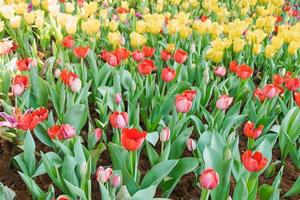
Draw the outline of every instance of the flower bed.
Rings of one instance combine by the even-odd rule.
[[[299,6],[296,1],[270,0],[233,1],[229,0],[106,1],[42,1],[36,0],[28,2],[0,0],[0,143],[1,166],[3,170],[0,174],[0,199],[36,199],[55,200],[78,199],[84,200],[101,199],[139,200],[150,199],[255,200],[300,199],[300,159],[299,155],[300,129],[300,80],[299,76],[300,58],[300,37]]]

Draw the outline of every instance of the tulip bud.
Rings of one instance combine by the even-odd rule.
[[[16,85],[13,85],[12,89],[12,93],[17,96],[21,95],[24,91],[24,89],[25,89],[23,85],[18,84],[14,84]]]
[[[98,182],[103,183],[103,184],[107,182],[110,177],[112,173],[112,169],[108,167],[109,168],[105,169],[101,166],[97,169],[96,176],[96,178]]]
[[[87,173],[87,165],[86,161],[83,161],[80,166],[80,174],[82,177],[86,175],[85,174]]]
[[[191,152],[195,150],[196,149],[196,145],[195,141],[191,138],[190,137],[187,141],[187,149]]]
[[[217,67],[214,71],[214,73],[216,76],[223,77],[226,75],[226,68],[222,66]]]
[[[206,168],[201,174],[199,178],[200,180],[200,184],[202,188],[210,190],[214,189],[218,186],[219,182],[219,176],[217,172],[214,169],[210,168]]]
[[[97,127],[94,131],[95,136],[96,140],[97,143],[101,138],[102,136],[102,129],[98,128]]]
[[[195,43],[192,43],[190,49],[191,53],[195,53],[196,51],[196,47]]]
[[[277,165],[276,160],[275,162],[271,162],[269,166],[266,170],[264,174],[265,178],[267,178],[267,179],[272,177],[275,173],[276,169],[276,163]]]
[[[165,127],[165,129],[164,127],[160,133],[160,140],[162,143],[168,141],[170,137],[170,129],[167,127]]]
[[[205,84],[208,84],[209,82],[209,78],[210,80],[209,75],[209,70],[207,66],[205,66],[205,68],[203,72],[203,79]]]
[[[78,78],[76,78],[72,83],[70,87],[73,92],[75,93],[79,91],[81,89],[82,85],[81,80]]]
[[[118,106],[120,104],[122,100],[122,96],[121,93],[117,93],[115,97],[115,102]]]
[[[232,154],[230,148],[226,148],[224,154],[224,159],[227,160],[231,159],[232,158]]]
[[[69,196],[65,195],[59,195],[61,196],[57,197],[57,200],[71,200],[71,198]]]
[[[116,188],[120,185],[121,179],[119,175],[115,173],[111,175],[110,182],[113,187]]]
[[[61,73],[61,70],[57,68],[56,70],[55,68],[54,74],[56,78],[59,78]]]

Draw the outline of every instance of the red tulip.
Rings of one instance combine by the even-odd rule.
[[[145,57],[149,58],[153,56],[155,52],[155,48],[151,48],[151,47],[144,46],[142,49],[143,52]]]
[[[72,36],[70,35],[68,36],[66,36],[62,41],[62,45],[67,48],[72,48],[74,45],[74,40]]]
[[[245,80],[252,76],[253,70],[252,68],[245,64],[243,64],[239,66],[237,72],[237,76],[242,79]]]
[[[184,96],[190,101],[193,101],[194,97],[195,99],[196,94],[196,90],[186,90],[181,94]]]
[[[213,169],[212,168],[208,168],[203,171],[202,172],[199,178],[200,184],[202,188],[210,190],[214,189],[218,186],[219,182],[219,176],[217,172]]]
[[[208,16],[202,15],[204,16],[200,16],[202,17],[200,18],[202,22],[205,22],[208,18]]]
[[[130,151],[135,151],[139,149],[143,143],[147,135],[148,134],[144,131],[139,131],[138,129],[134,128],[128,129],[130,128],[124,128],[126,129],[122,129],[121,140],[121,142],[124,148]]]
[[[123,60],[127,59],[130,54],[130,51],[125,48],[118,48],[112,53],[115,55],[122,60]]]
[[[216,106],[218,109],[225,110],[231,105],[233,101],[233,97],[231,97],[227,95],[223,95],[220,97],[219,98],[216,103]]]
[[[177,95],[176,98],[175,104],[176,106],[176,110],[179,112],[185,113],[189,111],[191,109],[192,105],[193,104],[191,100],[187,100],[189,99],[185,96],[180,94],[181,95]]]
[[[265,97],[271,99],[276,96],[278,95],[278,91],[277,87],[273,84],[269,84],[265,85],[262,91]]]
[[[74,72],[71,72],[66,69],[63,69],[60,74],[60,76],[62,80],[64,83],[65,84],[70,87],[70,89],[74,92],[78,92],[81,88],[81,81],[78,77]]]
[[[254,93],[254,97],[255,95],[260,101],[264,101],[266,97],[265,96],[263,92],[260,88],[256,88],[258,89],[255,89]]]
[[[87,47],[89,46],[85,47],[79,46],[81,47],[77,47],[73,49],[73,52],[76,57],[79,58],[83,59],[84,58],[88,55],[89,51],[89,47]]]
[[[261,134],[263,130],[264,126],[262,125],[261,125],[256,129],[255,130],[255,126],[253,122],[248,121],[244,127],[244,135],[248,137],[249,138],[255,139],[258,138]]]
[[[32,66],[36,66],[36,61],[35,61],[31,58],[27,58],[25,59],[21,59],[16,62],[16,63],[18,70],[23,71],[29,71],[31,67]]]
[[[13,94],[17,96],[21,95],[24,91],[26,89],[29,87],[30,83],[28,76],[22,75],[16,75],[13,80],[12,89]]]
[[[278,74],[274,74],[273,77],[273,81],[275,84],[282,85],[280,84],[284,83],[284,78],[282,77]]]
[[[43,121],[47,119],[48,117],[49,112],[46,108],[42,107],[40,108],[35,110],[31,112],[31,115],[34,115],[38,117],[39,119],[39,121]]]
[[[176,50],[174,54],[174,58],[175,62],[180,63],[178,64],[183,64],[186,60],[188,56],[187,52],[183,51],[185,50],[179,49],[177,50]]]
[[[39,117],[35,115],[31,115],[30,113],[27,113],[22,116],[22,117],[18,119],[18,128],[24,130],[24,131],[29,130],[33,130],[40,122],[40,121]]]
[[[122,59],[115,54],[111,52],[108,52],[104,50],[103,52],[102,50],[101,57],[101,58],[111,66],[113,67],[117,67],[119,64],[120,66],[121,60]]]
[[[82,7],[84,4],[85,0],[77,0],[77,3],[79,7]]]
[[[72,126],[68,124],[64,124],[62,125],[54,125],[50,128],[49,128],[47,132],[50,139],[54,139],[56,138],[60,140],[68,139],[74,137],[76,133],[76,129]]]
[[[129,12],[126,8],[120,7],[117,8],[117,13],[119,14],[128,13]]]
[[[296,104],[300,107],[300,92],[295,92],[294,95],[294,99]]]
[[[163,69],[162,72],[161,77],[164,82],[171,82],[176,76],[176,70],[169,67],[167,67]]]
[[[164,50],[161,52],[161,56],[162,60],[166,62],[167,61],[172,58],[172,54],[167,51],[168,50]]]
[[[248,171],[253,172],[257,172],[264,168],[266,165],[268,161],[267,158],[266,158],[258,151],[253,154],[251,150],[247,150],[243,153],[242,157],[242,161],[244,166]]]
[[[137,51],[135,51],[132,53],[132,57],[135,61],[139,62],[143,60],[145,56],[143,51],[135,50]]]
[[[234,60],[230,62],[229,67],[230,71],[234,73],[237,73],[239,65],[238,67],[238,64],[236,60]]]
[[[142,61],[142,62],[138,64],[138,70],[141,75],[146,75],[144,76],[151,74],[152,71],[155,70],[156,70],[156,66],[154,64],[153,60],[146,60]]]
[[[69,196],[65,195],[59,195],[61,196],[57,197],[57,200],[71,200],[71,198]]]
[[[285,85],[287,89],[291,91],[295,91],[299,89],[300,85],[300,81],[299,78],[287,78],[286,82],[285,80]]]
[[[126,127],[127,125],[128,127],[128,114],[125,112],[115,112],[111,114],[109,119],[110,121],[110,123],[113,128],[118,128],[122,129]]]
[[[222,66],[217,67],[214,71],[214,73],[216,76],[223,77],[226,75],[226,68]]]

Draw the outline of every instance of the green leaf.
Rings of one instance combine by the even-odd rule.
[[[35,143],[32,137],[30,132],[28,130],[25,136],[24,143],[24,152],[23,157],[24,155],[24,161],[27,166],[29,174],[27,175],[31,176],[33,175],[36,169],[36,165],[35,150]]]
[[[289,190],[284,196],[286,197],[290,197],[294,195],[300,194],[300,177],[299,175],[297,179],[291,188]]]
[[[149,170],[145,176],[141,184],[141,188],[143,189],[152,186],[157,186],[162,180],[175,166],[177,162],[177,160],[168,160],[160,162]]]
[[[131,200],[131,197],[125,185],[123,185],[120,189],[116,196],[116,200]]]
[[[15,196],[15,192],[9,188],[10,187],[4,186],[0,181],[0,199],[7,200],[13,200]]]
[[[64,179],[68,181],[74,185],[78,187],[79,186],[79,182],[78,180],[75,172],[76,162],[75,158],[68,155],[64,158],[64,160],[62,164],[61,172],[61,176],[65,178]]]
[[[150,187],[140,190],[133,195],[131,199],[132,200],[142,200],[140,199],[147,200],[152,200],[155,194],[156,190],[156,186],[150,186]]]
[[[101,194],[101,196],[102,200],[110,200],[110,196],[109,193],[105,187],[102,183],[99,183]]]
[[[248,191],[247,186],[243,178],[244,177],[240,177],[239,181],[238,181],[234,191],[233,198],[233,200],[247,200],[248,195]]]
[[[258,192],[258,194],[261,200],[272,200],[270,199],[271,195],[275,192],[275,190],[272,186],[267,184],[264,184],[260,186]]]
[[[81,129],[82,129],[86,122],[88,114],[88,111],[86,106],[81,104],[75,104],[71,106],[70,106],[66,112],[64,116],[64,123],[67,123],[75,127],[76,128],[76,132],[79,133]]]
[[[81,188],[77,187],[71,183],[69,182],[65,179],[64,180],[64,181],[66,185],[70,191],[72,195],[72,196],[76,195],[76,197],[80,197],[83,200],[87,200],[87,198],[84,192]]]
[[[39,198],[43,196],[43,192],[39,186],[35,183],[35,181],[28,176],[20,172],[19,173],[21,177],[25,183],[27,187],[30,191],[34,197]]]
[[[183,153],[186,146],[186,143],[188,139],[192,133],[193,129],[193,127],[191,127],[185,130],[177,136],[175,140],[171,145],[171,149],[169,157],[171,159],[177,159],[181,157],[182,153]]]
[[[163,196],[166,197],[168,197],[174,189],[182,176],[192,171],[198,166],[199,162],[198,158],[186,157],[184,158],[179,159],[176,165],[169,174],[168,177],[168,179],[161,183],[161,188],[163,192]]]

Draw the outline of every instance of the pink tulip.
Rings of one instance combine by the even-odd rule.
[[[13,85],[12,88],[12,93],[16,96],[17,96],[21,95],[24,91],[25,89],[23,85],[17,84],[15,85]]]
[[[200,184],[202,188],[210,190],[214,189],[218,186],[219,182],[219,176],[217,172],[214,169],[210,168],[206,168],[201,174],[199,180],[200,178]]]
[[[226,75],[226,68],[222,66],[217,67],[214,71],[214,73],[216,76],[223,77]]]
[[[111,124],[113,128],[118,128],[122,129],[126,127],[128,124],[128,114],[125,112],[115,112],[110,115],[110,124]]]
[[[61,195],[57,197],[57,200],[71,200],[71,198],[69,196],[65,195]]]
[[[112,169],[108,167],[109,168],[104,169],[101,165],[97,170],[96,175],[96,179],[99,183],[103,183],[103,184],[107,182],[109,179],[112,173]]]
[[[111,185],[115,188],[119,186],[121,181],[120,176],[119,175],[114,173],[114,174],[111,175],[110,181]]]
[[[121,93],[117,93],[115,97],[115,102],[118,106],[120,104],[122,100],[122,96]]]
[[[182,95],[178,95],[177,94],[175,103],[176,107],[176,110],[179,112],[185,113],[189,111],[191,109],[192,105],[192,101],[187,98],[186,96]]]
[[[96,140],[97,143],[101,138],[102,136],[102,129],[98,128],[97,127],[94,131],[95,136]]]
[[[143,60],[145,56],[144,57],[144,52],[142,51],[137,50],[132,53],[132,57],[135,61],[139,62]]]
[[[71,84],[70,86],[71,90],[75,93],[79,91],[81,89],[82,85],[81,80],[78,78],[74,79],[74,80]]]
[[[170,136],[170,129],[167,127],[165,127],[165,129],[164,127],[160,133],[160,140],[161,142],[165,142],[169,140]]]
[[[75,136],[76,133],[76,129],[72,126],[68,124],[64,124],[62,125],[61,126],[61,133],[60,133],[63,138],[65,139],[72,138],[74,136]]]
[[[187,149],[191,152],[195,150],[196,149],[196,145],[195,141],[191,138],[190,137],[187,141]]]
[[[218,109],[225,110],[231,105],[233,101],[233,97],[231,97],[227,95],[223,95],[220,97],[219,98],[216,103],[216,106]]]

